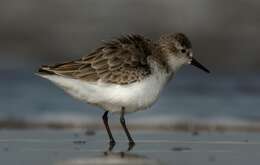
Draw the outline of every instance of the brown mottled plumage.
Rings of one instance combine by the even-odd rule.
[[[152,51],[151,46],[152,46],[151,41],[139,35],[128,35],[117,39],[110,42],[105,42],[102,46],[98,48],[88,55],[81,58],[81,59],[52,66],[44,66],[38,71],[41,73],[55,74],[63,76],[67,76],[72,78],[79,79],[92,82],[100,80],[107,83],[126,84],[132,83],[140,80],[151,73],[151,70],[149,66],[147,61],[147,57],[151,55]]]

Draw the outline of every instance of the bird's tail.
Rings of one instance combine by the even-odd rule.
[[[46,65],[42,65],[44,66],[41,66],[38,70],[37,74],[44,75],[54,75],[55,74],[54,71],[52,71],[51,67]]]

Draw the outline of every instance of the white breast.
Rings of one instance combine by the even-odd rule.
[[[171,75],[165,72],[161,72],[160,73],[158,69],[149,76],[141,81],[132,84],[126,85],[122,85],[110,84],[99,82],[94,83],[60,76],[52,75],[41,75],[41,76],[50,80],[56,84],[61,87],[70,94],[75,97],[86,102],[97,105],[109,111],[114,112],[120,112],[121,108],[124,107],[126,112],[132,112],[145,109],[153,104],[159,96],[160,92],[165,84],[168,80]]]

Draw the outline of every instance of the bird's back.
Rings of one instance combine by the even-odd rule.
[[[148,63],[148,58],[152,53],[152,42],[139,35],[127,35],[129,36],[124,36],[112,41],[103,43],[103,45],[92,52],[88,55],[76,60],[59,64],[43,66],[39,69],[39,73],[42,74],[54,75],[63,76],[75,79],[79,79],[84,81],[91,82],[101,81],[101,82],[117,84],[123,85],[132,83],[141,80],[150,74],[151,74],[151,69]]]

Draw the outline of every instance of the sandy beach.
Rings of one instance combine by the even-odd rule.
[[[149,164],[161,164],[170,165],[174,164],[181,165],[199,164],[202,165],[210,164],[233,165],[242,165],[247,163],[256,164],[260,161],[260,133],[225,132],[221,133],[208,132],[194,133],[187,132],[145,131],[133,131],[133,135],[136,140],[136,145],[131,152],[127,152],[127,143],[124,133],[119,130],[113,132],[118,142],[112,152],[107,151],[108,147],[106,133],[102,131],[88,131],[80,129],[70,130],[50,130],[46,129],[18,130],[3,130],[0,131],[0,159],[3,164],[14,165],[19,165],[23,164],[30,165],[69,165],[116,164],[140,164],[144,165]]]

